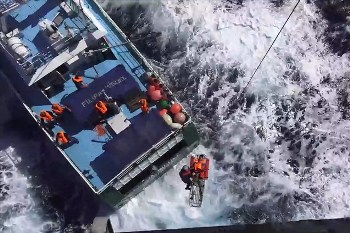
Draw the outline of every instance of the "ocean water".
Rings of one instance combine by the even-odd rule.
[[[136,44],[157,69],[164,74],[164,78],[174,92],[190,111],[201,133],[202,143],[194,152],[209,154],[211,161],[210,178],[207,183],[202,209],[189,208],[187,203],[188,193],[178,176],[179,169],[187,160],[183,161],[121,209],[112,214],[111,220],[116,229],[127,231],[220,225],[239,223],[259,223],[267,221],[279,221],[344,217],[349,217],[349,133],[348,80],[350,69],[349,53],[346,49],[348,24],[344,21],[327,18],[322,14],[319,2],[302,1],[289,21],[240,101],[236,101],[237,95],[245,85],[297,1],[280,1],[256,0],[232,1],[213,0],[113,1],[101,1],[108,12]],[[0,167],[1,213],[0,230],[10,232],[53,232],[65,228],[67,232],[76,232],[89,216],[82,213],[91,211],[94,203],[88,205],[91,198],[84,188],[79,189],[71,184],[61,184],[59,190],[74,193],[63,197],[58,192],[50,190],[50,184],[56,180],[52,178],[41,186],[31,175],[34,169],[38,177],[47,173],[53,164],[43,164],[42,142],[27,140],[20,126],[8,136],[8,127],[14,115],[10,103],[16,99],[4,90],[1,94],[2,112]],[[335,39],[341,41],[340,50],[332,43]],[[13,165],[19,158],[22,169],[17,169]]]

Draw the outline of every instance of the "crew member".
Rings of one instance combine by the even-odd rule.
[[[55,120],[54,115],[51,111],[42,110],[40,113],[40,119],[42,124],[52,124],[54,121]]]
[[[61,131],[57,133],[56,136],[56,143],[58,143],[60,145],[64,145],[68,144],[71,140],[67,133],[63,132],[65,131]]]
[[[193,165],[193,169],[194,173],[199,173],[199,178],[204,179],[205,175],[204,172],[205,174],[206,168],[206,159],[204,154],[202,154],[198,156],[198,159],[195,159]]]
[[[106,115],[108,111],[108,103],[107,103],[103,101],[98,101],[95,106],[101,117],[107,116]]]
[[[74,143],[79,143],[78,139],[71,137],[66,133],[63,131],[61,131],[56,134],[56,142],[59,146],[63,146],[65,147],[70,145]]]
[[[116,101],[112,100],[106,101],[101,101],[101,100],[96,103],[95,107],[99,114],[102,119],[104,119],[116,114],[120,113],[120,109]]]
[[[62,105],[61,105],[57,103],[53,103],[55,104],[52,104],[52,108],[51,108],[53,112],[54,112],[56,116],[62,116],[63,114],[66,110],[70,112],[72,111],[67,107]]]
[[[89,85],[83,83],[83,76],[81,76],[75,75],[72,79],[73,82],[77,88],[79,90],[83,88],[85,88]]]
[[[191,180],[193,170],[191,169],[186,165],[184,165],[179,173],[181,180],[186,184],[188,185],[186,187],[185,190],[190,190]]]
[[[147,100],[143,98],[144,99],[140,99],[139,102],[141,104],[141,108],[142,112],[147,113],[149,113],[150,109],[148,106]]]

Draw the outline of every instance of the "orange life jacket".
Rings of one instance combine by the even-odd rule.
[[[203,168],[202,169],[202,164],[198,162],[197,162],[195,163],[194,164],[194,168],[195,172],[200,172]]]
[[[205,170],[206,168],[206,159],[195,159],[194,162],[193,167],[194,165],[194,171],[197,172],[201,172]]]
[[[53,121],[54,118],[53,118],[52,114],[51,114],[47,111],[44,110],[40,112],[40,118],[48,122]]]
[[[139,101],[141,104],[141,110],[144,112],[149,112],[149,109],[148,104],[146,99],[142,99]]]
[[[74,83],[82,83],[83,81],[83,77],[81,76],[74,76],[72,79]]]
[[[106,105],[103,101],[98,101],[96,105],[95,106],[98,111],[103,114],[105,114],[108,110],[107,106]]]
[[[52,110],[55,114],[59,115],[63,114],[64,110],[64,108],[60,105],[56,103],[55,102],[52,106]]]
[[[65,144],[69,142],[69,141],[66,135],[63,131],[61,131],[57,133],[56,137],[60,143]]]

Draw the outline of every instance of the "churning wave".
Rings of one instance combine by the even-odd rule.
[[[294,5],[295,1],[244,1],[240,3],[233,1],[169,1],[150,4],[141,1],[141,6],[121,6],[113,11],[116,21],[127,25],[124,30],[130,30],[131,38],[146,38],[137,45],[142,43],[146,50],[152,49],[148,54],[162,72],[174,91],[192,112],[195,122],[200,126],[202,144],[198,151],[208,153],[214,160],[206,190],[204,206],[200,209],[190,209],[187,205],[187,192],[183,189],[183,185],[176,177],[180,165],[163,177],[161,181],[153,184],[124,208],[117,212],[112,219],[119,228],[126,230],[188,227],[240,223],[343,217],[348,215],[349,189],[348,185],[349,169],[347,128],[349,124],[346,106],[342,103],[347,87],[347,73],[349,69],[349,54],[336,55],[328,45],[325,34],[330,28],[314,3],[301,2],[249,87],[243,99],[237,102],[237,95],[248,80],[281,27]],[[156,38],[147,39],[149,32]],[[130,14],[119,13],[127,10]]]
[[[187,202],[188,194],[178,176],[178,170],[187,160],[183,161],[112,216],[112,223],[120,230],[137,230],[175,228],[275,221],[344,217],[349,215],[349,135],[348,78],[350,71],[349,54],[345,45],[349,41],[346,20],[340,18],[335,24],[319,10],[326,6],[318,2],[301,2],[240,101],[235,100],[280,29],[296,1],[210,0],[118,1],[101,1],[113,18],[164,76],[173,91],[191,112],[201,134],[202,144],[193,152],[207,153],[212,159],[209,181],[206,186],[204,203],[201,209],[189,208]],[[58,186],[67,196],[46,190],[50,182],[38,188],[32,188],[32,181],[13,167],[5,152],[15,158],[31,156],[36,160],[24,163],[31,168],[42,169],[41,142],[25,142],[20,126],[15,136],[7,137],[7,127],[2,127],[0,188],[1,214],[0,230],[6,229],[20,232],[59,231],[61,227],[74,232],[74,226],[84,225],[86,218],[77,212],[88,212],[91,208],[87,191],[71,184]],[[51,165],[47,163],[38,175],[48,174]],[[2,115],[1,123],[6,123],[14,114]],[[338,49],[332,42],[335,38],[341,42]],[[8,95],[1,95],[3,103],[8,102]],[[0,112],[8,112],[7,108]]]

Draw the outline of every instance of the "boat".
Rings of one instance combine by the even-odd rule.
[[[189,154],[199,143],[199,134],[188,112],[171,91],[164,80],[152,67],[122,31],[95,0],[0,0],[0,52],[2,56],[0,64],[0,76],[8,82],[29,114],[42,130],[42,136],[49,138],[57,149],[95,194],[110,205],[118,208],[122,206]]]

